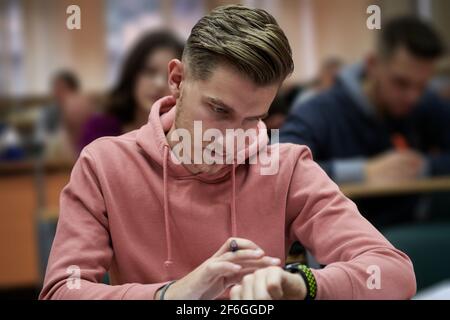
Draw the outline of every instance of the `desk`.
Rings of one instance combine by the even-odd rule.
[[[354,199],[365,197],[387,196],[394,195],[400,195],[416,193],[428,193],[435,192],[450,191],[450,176],[440,177],[417,180],[409,181],[402,181],[378,183],[360,183],[344,184],[340,185],[341,191],[348,197]]]
[[[42,166],[43,180],[38,193],[36,179],[36,164],[29,162],[24,163],[0,164],[0,259],[1,263],[0,274],[0,287],[7,287],[39,283],[38,264],[38,257],[36,241],[36,218],[44,219],[57,219],[58,215],[59,196],[62,189],[69,180],[72,163],[47,162]],[[350,198],[393,195],[412,193],[424,193],[440,191],[450,191],[450,177],[441,177],[415,181],[378,184],[346,184],[340,186],[342,191]],[[42,190],[44,208],[40,208],[37,194]]]
[[[4,288],[36,285],[40,282],[38,263],[37,229],[36,224],[37,219],[51,212],[52,218],[57,218],[59,195],[62,188],[69,180],[71,164],[58,162],[49,162],[42,165],[42,183],[37,183],[37,167],[35,162],[26,161],[14,163],[0,163],[0,288]]]

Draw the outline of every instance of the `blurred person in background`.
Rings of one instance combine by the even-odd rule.
[[[108,96],[104,113],[94,115],[86,124],[80,144],[79,150],[97,138],[104,136],[116,136],[139,128],[147,122],[150,109],[154,102],[170,93],[167,83],[167,66],[170,60],[176,58],[180,59],[183,51],[183,43],[170,31],[160,30],[145,34],[138,40],[126,57],[117,82]]]
[[[450,101],[450,57],[448,57],[439,65],[437,74],[435,78],[433,80],[431,84],[432,88],[444,99]]]
[[[267,127],[269,136],[271,135],[271,129],[280,129],[284,123],[290,110],[298,96],[305,90],[304,86],[298,83],[286,85],[283,84],[280,89],[270,107],[267,115],[264,121]]]
[[[283,124],[289,111],[289,105],[287,102],[287,98],[285,94],[280,93],[276,96],[269,109],[267,117],[264,119],[269,135],[271,129],[279,129]]]
[[[271,129],[280,129],[283,125],[288,115],[295,100],[300,94],[304,89],[303,85],[297,84],[286,86],[287,87],[282,86],[276,96],[269,109],[267,116],[263,120],[267,127],[270,140],[272,140],[271,133]],[[271,141],[271,143],[275,143],[278,141]]]
[[[0,161],[6,161],[4,162],[13,161],[17,161],[22,160],[26,157],[26,153],[23,147],[23,144],[17,131],[13,126],[4,121],[0,121]]]
[[[338,74],[341,69],[343,63],[338,57],[332,57],[327,59],[323,62],[318,75],[316,79],[311,82],[306,88],[305,90],[301,91],[294,102],[293,106],[297,106],[318,94],[330,88],[335,84]]]
[[[413,17],[399,17],[384,25],[381,31],[376,50],[362,63],[347,67],[340,73],[336,85],[330,90],[314,97],[295,107],[280,133],[280,141],[307,145],[311,149],[315,159],[333,180],[339,183],[352,182],[381,182],[414,179],[423,177],[450,174],[450,107],[437,95],[430,91],[427,87],[435,69],[435,64],[444,51],[444,46],[441,39],[431,26]],[[411,220],[417,206],[417,196],[363,199],[356,201],[360,209],[372,223],[379,227]]]
[[[90,97],[81,93],[81,87],[79,79],[72,71],[66,70],[61,70],[54,75],[51,82],[51,92],[53,100],[53,104],[43,110],[39,116],[36,133],[36,140],[45,147],[45,157],[50,159],[73,160],[76,156],[82,128],[94,109],[94,103]]]

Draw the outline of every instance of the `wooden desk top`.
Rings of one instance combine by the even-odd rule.
[[[362,197],[389,196],[416,193],[426,193],[442,191],[450,191],[450,176],[440,177],[409,181],[403,181],[384,183],[375,183],[371,184],[367,183],[358,183],[344,184],[340,185],[340,188],[343,193],[350,198],[354,199]]]
[[[35,172],[38,165],[37,160],[26,160],[22,161],[0,162],[0,176],[8,176],[20,174],[29,174]],[[45,160],[42,164],[43,171],[47,173],[50,172],[67,172],[69,175],[74,163],[69,161],[49,160]]]

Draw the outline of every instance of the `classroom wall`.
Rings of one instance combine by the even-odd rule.
[[[359,60],[363,56],[372,49],[373,41],[378,31],[376,30],[369,30],[366,25],[367,19],[369,15],[366,12],[368,6],[374,3],[374,1],[368,0],[342,0],[338,1],[316,0],[314,3],[314,14],[315,32],[317,59],[321,61],[331,56],[337,56],[349,63]]]
[[[25,68],[26,90],[27,94],[42,94],[47,92],[49,78],[55,70],[66,67],[77,70],[86,89],[90,91],[101,91],[106,89],[108,69],[107,61],[105,8],[107,0],[61,0],[57,1],[49,0],[33,1],[19,0],[22,6],[25,24]],[[372,48],[372,44],[377,32],[366,28],[367,8],[371,3],[381,5],[383,21],[399,14],[413,13],[418,9],[416,0],[300,0],[200,0],[207,12],[217,6],[239,2],[246,5],[264,8],[275,16],[290,40],[292,46],[294,62],[296,67],[290,81],[295,82],[309,80],[315,75],[322,61],[331,56],[341,57],[347,62],[353,62],[361,58]],[[450,2],[446,0],[431,0],[433,18],[450,47],[450,21],[444,16],[450,9]],[[65,10],[69,4],[78,4],[82,9],[82,29],[69,31],[64,27],[67,16]],[[161,1],[161,9],[164,21],[169,25],[177,22],[172,15],[174,0]]]
[[[22,4],[25,24],[25,68],[28,94],[46,93],[48,86],[48,80],[54,71],[65,67],[77,70],[86,89],[94,91],[106,89],[107,65],[105,9],[105,0],[90,1],[86,0],[71,1],[67,0],[54,1],[50,0],[33,1],[19,0]],[[342,0],[335,3],[325,0],[282,0],[278,1],[262,0],[242,0],[242,4],[265,8],[275,16],[291,41],[296,69],[290,81],[301,81],[310,79],[316,72],[321,60],[332,54],[356,58],[367,49],[371,37],[361,26],[365,21],[365,0]],[[64,27],[67,16],[65,10],[69,4],[78,4],[82,9],[82,30],[68,30]],[[205,12],[221,5],[237,3],[231,0],[204,0]],[[162,12],[169,25],[172,21],[170,12],[173,4],[171,0],[162,2]],[[344,45],[339,45],[339,39],[337,35],[343,28],[349,36],[344,40]],[[338,10],[342,1],[348,10]],[[343,25],[341,18],[348,22]]]
[[[69,68],[77,71],[85,88],[93,91],[105,89],[106,69],[106,45],[105,32],[106,26],[104,14],[104,1],[76,0],[61,0],[57,1],[49,0],[32,1],[20,0],[22,4],[25,26],[25,70],[29,94],[46,92],[48,88],[48,81],[53,73],[61,68]],[[66,8],[72,4],[79,5],[82,9],[82,30],[67,30],[66,25]]]

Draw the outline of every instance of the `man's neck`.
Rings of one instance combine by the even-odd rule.
[[[180,143],[178,141],[174,141],[170,138],[173,136],[176,129],[175,120],[170,129],[166,134],[166,139],[171,150],[172,149],[173,149],[177,143]],[[200,173],[199,170],[196,169],[195,165],[191,164],[185,164],[183,160],[184,159],[178,159],[181,163],[187,170],[193,174],[197,174]],[[176,153],[175,156],[178,156]]]

